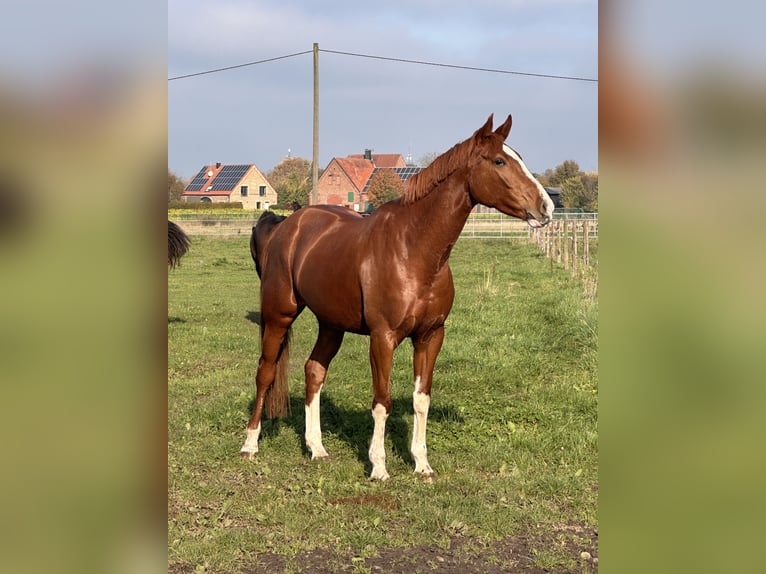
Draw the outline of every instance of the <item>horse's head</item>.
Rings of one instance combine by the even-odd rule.
[[[512,119],[510,114],[505,122],[492,132],[493,117],[491,114],[486,124],[473,135],[475,143],[475,159],[469,177],[469,187],[471,195],[476,202],[495,208],[506,214],[526,221],[530,227],[536,228],[546,225],[551,219],[554,209],[553,203],[544,188],[534,177],[523,162],[519,154],[503,143],[511,130]]]

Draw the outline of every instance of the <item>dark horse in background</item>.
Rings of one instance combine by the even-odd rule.
[[[314,459],[329,456],[322,443],[320,423],[320,394],[330,363],[338,351],[346,332],[369,335],[373,386],[372,415],[375,424],[369,452],[373,479],[387,480],[384,444],[385,423],[392,406],[390,379],[394,349],[407,337],[414,346],[414,424],[411,447],[416,473],[431,481],[434,473],[427,459],[426,426],[434,366],[444,338],[444,324],[453,304],[454,290],[448,258],[474,205],[481,203],[528,222],[531,227],[542,227],[550,221],[554,204],[514,151],[503,143],[511,130],[511,116],[493,132],[493,116],[471,137],[435,159],[431,165],[408,180],[402,198],[386,203],[367,218],[340,206],[315,206],[304,208],[286,218],[265,212],[252,230],[251,250],[261,282],[261,353],[256,378],[257,394],[240,456],[253,459],[257,452],[264,404],[270,417],[284,416],[288,405],[287,370],[290,326],[307,306],[318,319],[318,339],[305,366],[305,441]]]
[[[168,219],[168,265],[171,269],[180,264],[180,260],[187,252],[190,244],[190,240],[183,230],[176,224]]]

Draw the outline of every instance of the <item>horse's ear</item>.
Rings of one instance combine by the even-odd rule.
[[[505,122],[495,130],[495,133],[501,136],[504,141],[507,138],[511,130],[512,121],[512,117],[509,113],[509,115]]]
[[[488,119],[486,123],[475,133],[475,136],[484,137],[492,133],[493,119],[494,114],[490,114]]]

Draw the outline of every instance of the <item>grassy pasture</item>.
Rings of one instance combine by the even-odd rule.
[[[381,571],[505,571],[592,572],[594,563],[580,559],[581,550],[597,555],[597,306],[577,279],[551,263],[529,242],[503,240],[459,240],[450,259],[456,285],[456,301],[446,327],[446,339],[436,366],[428,431],[429,460],[437,475],[436,483],[427,485],[414,476],[409,444],[413,423],[411,345],[407,339],[396,352],[392,377],[393,410],[387,424],[387,466],[392,479],[382,483],[370,481],[367,453],[372,430],[370,373],[367,338],[349,334],[330,369],[321,404],[324,444],[331,456],[330,462],[311,462],[304,445],[303,364],[314,343],[317,322],[308,310],[295,322],[291,359],[291,417],[279,422],[265,421],[257,461],[241,461],[238,456],[254,395],[254,378],[259,352],[257,316],[259,285],[245,236],[227,239],[193,237],[190,252],[168,278],[168,556],[170,572],[254,572],[263,569],[290,572],[368,572]]]

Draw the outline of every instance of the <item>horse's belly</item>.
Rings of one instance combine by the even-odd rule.
[[[340,288],[336,285],[325,283],[321,281],[317,281],[298,290],[300,302],[309,308],[321,323],[329,325],[341,330],[357,333],[366,334],[366,329],[362,311],[361,296],[358,292]]]
[[[316,304],[314,305],[307,305],[317,318],[318,321],[322,324],[330,326],[336,329],[354,333],[368,335],[369,331],[360,313],[352,313],[347,311],[339,312],[337,308],[331,308]]]

